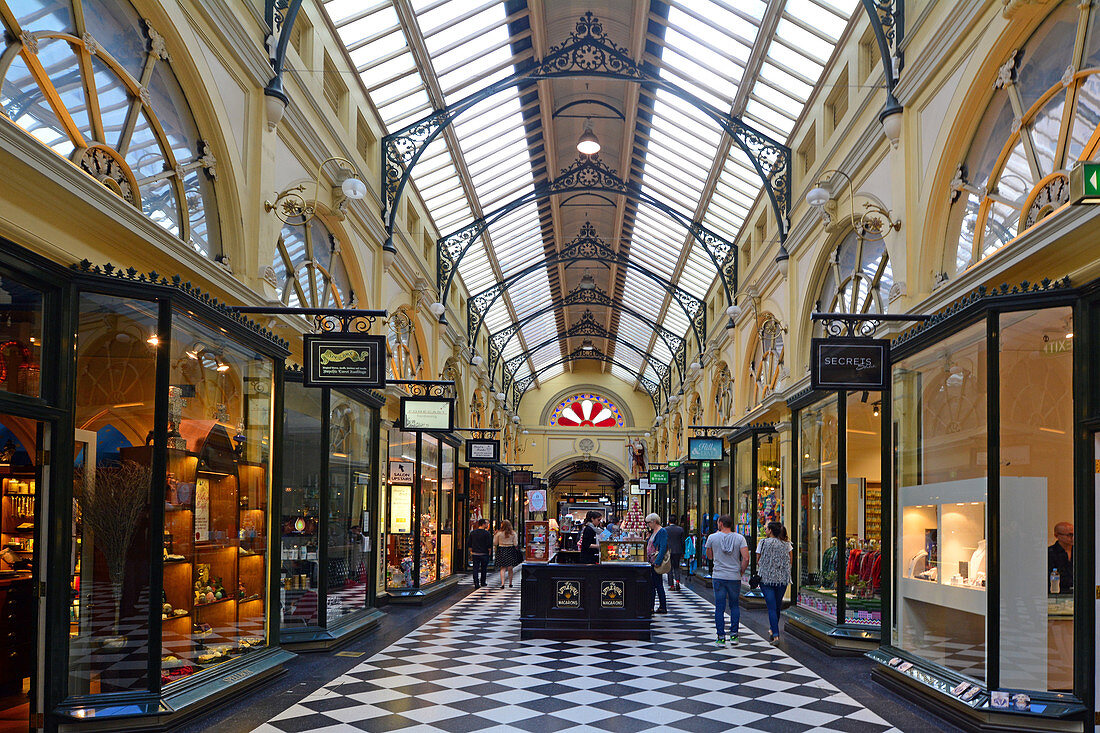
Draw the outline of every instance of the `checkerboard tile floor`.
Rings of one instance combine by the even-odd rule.
[[[519,586],[513,589],[493,587],[478,591],[256,729],[254,733],[374,731],[463,731],[502,730],[541,732],[596,730],[635,732],[649,730],[706,732],[735,730],[804,733],[831,731],[878,733],[897,729],[743,626],[740,646],[733,648],[714,647],[713,605],[689,591],[669,594],[669,615],[654,617],[654,638],[651,642],[582,640],[569,642],[519,639]]]

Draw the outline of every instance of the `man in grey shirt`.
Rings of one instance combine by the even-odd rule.
[[[718,518],[718,531],[708,537],[705,544],[707,558],[713,561],[712,580],[715,596],[715,622],[717,633],[716,646],[726,647],[725,624],[725,608],[728,601],[730,607],[731,627],[729,642],[731,646],[739,643],[739,619],[740,615],[739,598],[742,577],[749,564],[750,555],[744,535],[733,531],[733,519],[728,515],[723,515]]]

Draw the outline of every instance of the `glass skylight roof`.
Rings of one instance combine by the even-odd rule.
[[[509,75],[534,55],[536,27],[544,38],[542,49],[561,43],[581,12],[591,9],[620,48],[633,47],[622,28],[645,43],[644,63],[652,64],[661,76],[724,113],[730,112],[779,141],[787,140],[860,0],[672,0],[652,4],[643,30],[621,3],[541,3],[534,14],[521,0],[411,0],[395,8],[394,0],[326,0],[324,4],[389,132],[394,132]],[[551,117],[558,108],[585,93],[612,102],[622,98],[624,83],[585,77],[539,84],[539,89],[506,90],[474,105],[426,149],[413,171],[413,179],[439,235],[447,235],[527,193],[546,175],[554,176],[573,154],[579,127]],[[737,237],[762,187],[751,161],[705,114],[666,90],[641,91],[634,129],[600,130],[610,167],[618,169],[620,154],[630,161],[625,168],[646,193],[732,241]],[[543,259],[546,241],[569,242],[577,231],[557,199],[551,205],[530,203],[495,221],[463,257],[457,272],[471,295]],[[632,260],[703,300],[715,279],[714,263],[681,225],[650,204],[635,202],[628,206],[623,245]],[[492,333],[542,308],[576,284],[573,274],[551,280],[547,268],[538,268],[512,285],[486,315],[485,328]],[[621,269],[620,282],[600,281],[611,296],[675,333],[687,334],[689,320],[661,285],[633,268]],[[672,353],[649,325],[623,311],[611,319],[597,306],[594,316],[661,364],[669,364]],[[555,336],[560,318],[551,311],[532,320],[505,346],[504,358],[517,356]],[[597,346],[636,372],[613,366],[610,372],[633,383],[640,373],[658,381],[655,370],[631,347],[603,340]],[[563,341],[531,352],[516,378],[555,361],[576,346]],[[605,221],[599,232],[615,247],[613,225]],[[540,381],[562,372],[560,365],[540,376]],[[568,325],[579,315],[574,307],[563,321]]]

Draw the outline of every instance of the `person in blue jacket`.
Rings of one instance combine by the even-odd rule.
[[[653,612],[659,614],[667,614],[667,607],[666,596],[663,581],[663,577],[656,572],[656,568],[664,562],[668,547],[668,535],[662,524],[659,514],[651,513],[644,519],[651,532],[647,545],[647,556],[653,569],[652,574],[653,593],[659,598],[659,607]]]

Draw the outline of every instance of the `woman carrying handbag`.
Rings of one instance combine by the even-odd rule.
[[[671,570],[671,555],[668,551],[668,535],[662,524],[659,515],[651,513],[644,519],[651,532],[647,545],[647,557],[653,569],[652,581],[653,587],[653,593],[659,598],[659,607],[653,612],[659,614],[667,614],[667,604],[665,591],[663,583],[663,575]]]

